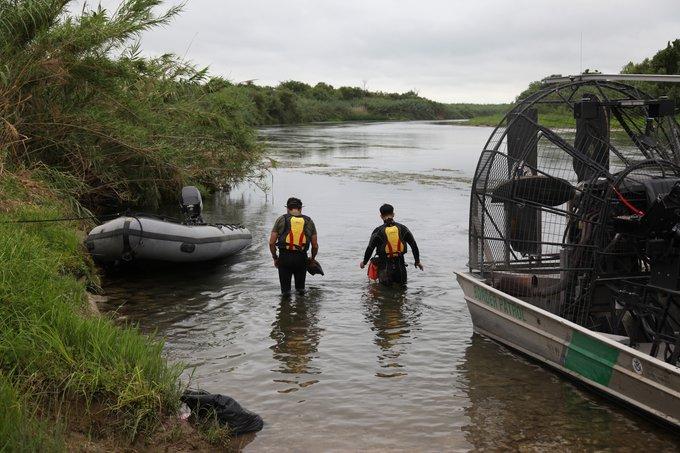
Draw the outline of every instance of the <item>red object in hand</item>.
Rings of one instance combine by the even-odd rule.
[[[369,263],[367,273],[369,279],[373,280],[377,280],[378,278],[378,270],[377,266],[373,260],[370,260]]]

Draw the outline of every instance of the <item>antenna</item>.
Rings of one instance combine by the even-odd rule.
[[[583,72],[583,63],[582,65],[583,59],[583,33],[581,30],[580,35],[580,65],[579,74],[582,74]]]

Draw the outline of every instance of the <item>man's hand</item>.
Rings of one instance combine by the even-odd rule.
[[[362,260],[359,265],[360,269],[364,269],[366,263]]]
[[[415,262],[415,267],[419,268],[422,272],[424,269],[424,268],[421,262],[417,262],[416,264]]]
[[[273,258],[274,267],[278,268],[279,266],[279,260],[276,256],[275,258]]]

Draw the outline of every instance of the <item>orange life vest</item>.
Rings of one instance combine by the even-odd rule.
[[[388,258],[393,258],[398,257],[404,254],[405,248],[403,243],[401,237],[400,231],[397,225],[389,225],[384,228],[384,232],[386,239],[385,252]]]
[[[304,216],[300,216],[286,215],[286,227],[279,240],[279,248],[294,251],[296,250],[301,251],[306,251],[308,247],[308,240],[304,232],[305,222]]]

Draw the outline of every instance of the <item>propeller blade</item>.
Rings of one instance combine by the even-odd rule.
[[[571,183],[561,178],[544,176],[545,175],[532,175],[528,176],[523,176],[505,181],[498,185],[491,193],[492,198],[491,202],[529,202],[541,205],[554,207],[564,204],[573,198],[575,194],[575,190]]]

